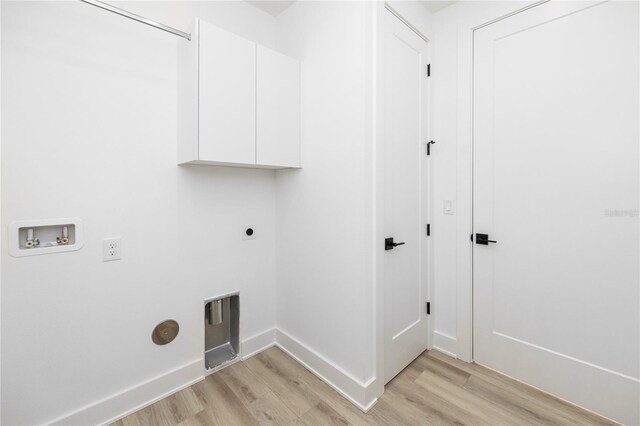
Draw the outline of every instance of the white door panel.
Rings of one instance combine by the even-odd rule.
[[[421,205],[424,198],[425,162],[424,147],[426,127],[426,87],[427,43],[391,14],[386,11],[385,74],[385,138],[384,161],[385,199],[385,235],[405,244],[385,252],[385,383],[391,379],[427,348],[428,331],[425,304],[427,299],[426,274],[424,270],[425,212]]]
[[[474,244],[474,360],[617,420],[637,424],[639,420],[640,376],[639,169],[638,2],[549,2],[475,31],[474,52],[474,232],[486,233],[499,243],[486,246]]]

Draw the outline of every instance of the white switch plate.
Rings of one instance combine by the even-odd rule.
[[[454,215],[455,211],[455,204],[453,200],[444,200],[443,205],[443,213],[449,215]]]
[[[256,238],[257,230],[255,226],[251,225],[248,225],[243,227],[242,232],[243,240],[251,240]],[[253,231],[251,235],[248,235],[247,232],[250,228]]]
[[[107,261],[120,260],[122,257],[122,244],[121,237],[114,237],[110,238],[103,238],[103,261]]]

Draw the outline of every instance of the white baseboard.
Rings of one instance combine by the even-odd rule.
[[[276,328],[273,328],[257,334],[242,341],[241,348],[242,359],[245,360],[275,345],[276,339]]]
[[[60,425],[85,425],[108,424],[126,416],[199,381],[203,379],[204,363],[203,359],[198,359],[171,371],[96,402],[52,421],[47,424]]]
[[[457,339],[444,333],[434,331],[434,340],[433,349],[437,350],[446,354],[454,358],[457,358],[457,350],[458,344]]]
[[[200,358],[171,371],[134,386],[58,418],[48,423],[54,425],[83,425],[108,424],[120,419],[179,391],[205,378],[204,360]],[[241,346],[242,359],[245,359],[270,347],[275,344],[276,329],[272,328],[242,341]]]
[[[204,360],[201,358],[103,399],[47,423],[54,425],[78,425],[109,424],[175,393],[205,378]],[[363,383],[330,361],[321,356],[283,331],[272,328],[241,341],[241,352],[243,360],[276,345],[302,365],[350,401],[365,413],[376,403],[379,395],[375,394],[374,378]]]
[[[364,412],[367,412],[377,401],[377,395],[373,395],[373,384],[375,379],[373,378],[363,383],[330,361],[320,355],[282,330],[276,329],[276,345],[315,375],[322,380]]]

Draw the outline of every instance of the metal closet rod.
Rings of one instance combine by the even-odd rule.
[[[170,33],[191,41],[191,34],[176,29],[140,16],[122,9],[97,0],[80,0],[80,1],[103,9],[117,14],[133,20]]]

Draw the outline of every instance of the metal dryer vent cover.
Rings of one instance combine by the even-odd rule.
[[[179,330],[179,324],[174,320],[165,320],[159,324],[155,327],[152,333],[152,339],[155,344],[160,345],[165,345],[171,342],[175,339],[178,334]]]

